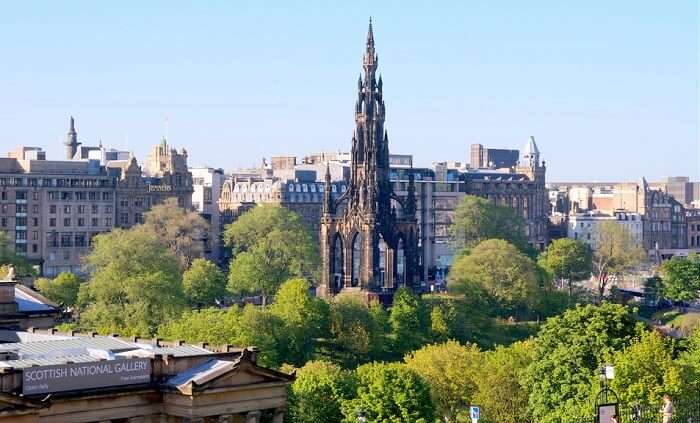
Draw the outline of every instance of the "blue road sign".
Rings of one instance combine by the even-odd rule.
[[[476,406],[471,406],[470,409],[470,414],[472,421],[477,422],[480,417],[480,407]]]

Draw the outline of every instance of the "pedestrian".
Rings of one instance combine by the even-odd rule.
[[[660,412],[662,416],[662,423],[671,423],[672,421],[674,409],[673,403],[669,394],[667,392],[663,397],[663,404]]]

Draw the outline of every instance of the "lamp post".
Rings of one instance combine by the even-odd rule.
[[[596,397],[595,407],[596,419],[597,423],[610,423],[612,416],[619,414],[618,402],[618,398],[616,394],[608,385],[608,381],[614,379],[614,367],[611,365],[602,365],[599,371],[600,390]]]

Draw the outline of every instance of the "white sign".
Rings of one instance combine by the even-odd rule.
[[[616,412],[616,406],[613,404],[603,405],[599,406],[599,423],[613,423],[613,417]]]
[[[23,369],[23,394],[27,395],[105,387],[146,383],[150,382],[151,372],[150,358],[137,358],[135,359],[126,359],[108,360],[85,363],[75,363],[62,365],[34,366]]]
[[[476,406],[471,406],[470,409],[470,414],[472,422],[473,423],[477,423],[480,417],[480,407]]]

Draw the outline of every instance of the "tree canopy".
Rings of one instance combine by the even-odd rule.
[[[422,300],[407,288],[402,287],[395,292],[393,301],[389,315],[389,321],[394,339],[394,353],[401,354],[411,351],[419,347],[423,344],[428,328],[428,320],[429,318]]]
[[[434,423],[434,410],[429,387],[418,374],[403,364],[397,363],[370,363],[358,367],[355,371],[358,389],[355,398],[342,402],[342,412],[344,416],[343,423],[355,423],[359,412],[363,413],[368,422],[403,423]]]
[[[230,265],[228,288],[234,294],[248,293],[261,295],[264,303],[274,294],[282,283],[291,278],[298,277],[312,281],[319,264],[318,246],[314,242],[308,229],[297,214],[281,206],[262,204],[245,213],[233,223],[227,226],[224,235],[225,244],[233,249],[233,258]]]
[[[484,198],[468,195],[462,199],[455,209],[453,221],[449,228],[449,233],[456,250],[469,249],[488,239],[501,239],[509,242],[522,250],[527,250],[528,246],[524,228],[525,226],[523,218],[514,208],[504,205],[498,205]]]
[[[459,257],[453,264],[448,277],[448,285],[451,290],[458,292],[473,292],[472,288],[477,287],[477,296],[480,290],[494,301],[496,305],[508,312],[522,311],[535,305],[542,280],[536,264],[527,256],[521,252],[514,246],[506,241],[498,239],[490,239],[480,243],[467,254]]]
[[[202,258],[195,258],[188,270],[183,273],[183,289],[186,297],[191,306],[199,308],[204,307],[213,306],[217,300],[223,300],[226,293],[226,277],[222,271],[212,262]]]
[[[598,285],[598,294],[600,299],[602,299],[610,282],[610,277],[624,273],[632,269],[643,261],[645,257],[644,251],[638,244],[628,229],[614,221],[606,221],[599,224],[594,235],[596,239],[596,247],[593,252],[593,267],[596,277]]]
[[[115,229],[111,232],[97,235],[94,239],[92,252],[86,256],[86,264],[92,273],[88,284],[83,285],[82,302],[86,307],[81,316],[81,325],[91,328],[103,333],[114,332],[124,334],[153,335],[160,325],[177,317],[182,311],[185,303],[182,288],[180,264],[176,256],[153,234],[140,228],[135,228],[128,230]]]
[[[662,283],[662,291],[664,297],[673,301],[683,301],[688,302],[697,299],[700,288],[700,255],[696,254],[691,254],[686,258],[674,257],[669,260],[664,262],[661,267]]]
[[[525,384],[530,387],[529,404],[535,421],[546,423],[557,423],[563,421],[571,421],[584,416],[590,412],[590,398],[592,381],[601,365],[616,351],[621,350],[631,344],[642,331],[641,323],[637,323],[630,312],[624,306],[606,303],[599,306],[587,305],[568,310],[561,315],[548,319],[541,328],[535,341],[532,361],[525,374]]]
[[[573,287],[573,282],[586,279],[590,274],[592,266],[592,258],[590,250],[586,245],[579,241],[566,238],[561,238],[553,241],[540,255],[538,259],[539,265],[549,272],[555,278],[566,281],[568,285],[569,294],[572,295]]]
[[[460,414],[464,419],[468,418],[468,408],[470,404],[474,404],[473,399],[478,389],[479,379],[479,368],[483,365],[481,352],[475,345],[462,345],[455,341],[449,341],[442,344],[427,345],[405,357],[407,367],[417,373],[429,385],[436,412],[445,423],[456,422]]]
[[[325,361],[310,361],[296,371],[296,378],[289,391],[289,419],[295,423],[341,422],[343,416],[341,410],[341,403],[354,397],[356,389],[353,372],[341,369],[338,365]]]
[[[38,278],[34,283],[35,288],[42,294],[51,300],[68,308],[76,305],[79,289],[83,281],[74,274],[70,272],[62,272],[53,280],[45,278]]]
[[[203,241],[209,229],[209,225],[197,212],[186,210],[178,205],[177,199],[173,197],[166,199],[163,203],[155,205],[144,215],[144,227],[158,236],[161,241],[179,258],[182,269],[188,268],[194,259],[202,256],[204,246]]]

